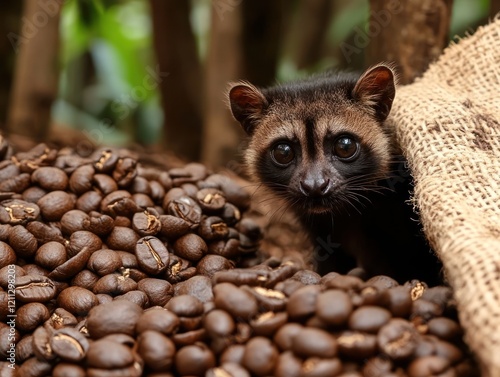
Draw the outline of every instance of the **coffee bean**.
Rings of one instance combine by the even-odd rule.
[[[220,191],[216,189],[212,188],[206,188],[199,190],[196,194],[196,198],[200,206],[205,213],[210,214],[217,213],[225,206],[226,200],[224,194]]]
[[[93,291],[95,294],[101,293],[108,294],[114,296],[118,295],[122,295],[130,291],[138,289],[138,284],[134,280],[129,277],[129,272],[125,269],[118,272],[106,275],[102,277],[98,280],[94,286]]]
[[[255,316],[258,311],[258,306],[257,301],[254,296],[247,292],[230,283],[220,283],[213,288],[214,296],[214,300],[216,307],[226,311],[236,318],[249,319]]]
[[[51,191],[38,200],[37,204],[40,209],[41,214],[45,220],[50,221],[59,221],[65,213],[73,209],[75,205],[76,201],[75,197],[63,191]]]
[[[107,173],[112,171],[115,167],[118,161],[119,157],[118,153],[117,153],[111,149],[102,149],[94,153],[92,157],[94,161],[95,161],[93,165],[96,171],[103,173]]]
[[[50,318],[50,313],[46,306],[40,303],[36,302],[32,302],[26,304],[22,306],[17,309],[17,320],[16,322],[19,330],[25,332],[31,332],[37,327]]]
[[[93,178],[93,183],[96,188],[105,196],[109,194],[118,190],[118,186],[117,184],[113,178],[107,175],[103,174],[95,174]]]
[[[218,377],[222,376],[235,377],[251,377],[250,373],[245,369],[241,366],[235,363],[223,363],[219,366],[208,370],[205,377]]]
[[[15,344],[22,338],[18,330],[13,327],[11,331],[11,327],[3,323],[0,323],[0,355],[2,358],[7,357],[12,343],[12,347],[15,347]]]
[[[208,249],[207,245],[203,239],[197,235],[191,233],[183,236],[176,240],[173,247],[175,254],[181,257],[194,262],[198,261],[207,253]]]
[[[75,316],[68,311],[62,308],[57,308],[52,314],[48,320],[45,325],[49,326],[55,330],[65,327],[72,327],[76,326],[78,322]]]
[[[16,299],[24,303],[37,302],[42,303],[47,302],[54,298],[56,292],[56,288],[53,281],[49,278],[42,276],[36,276],[26,275],[24,276],[16,277],[16,288],[15,293]]]
[[[32,342],[33,352],[37,359],[49,361],[57,358],[50,345],[51,328],[49,332],[45,327],[39,326],[41,327],[37,327],[33,333],[33,340]]]
[[[262,285],[268,281],[269,275],[269,270],[251,269],[232,269],[225,271],[219,271],[214,274],[212,279],[215,284],[226,282],[228,282],[238,286],[243,285],[249,285],[251,286]]]
[[[204,308],[202,302],[195,297],[187,295],[182,295],[171,298],[165,306],[166,309],[170,310],[180,317],[194,317],[203,315]]]
[[[245,346],[241,344],[233,344],[228,347],[228,348],[224,350],[220,357],[220,362],[223,363],[227,363],[242,364],[243,355],[245,351]]]
[[[48,276],[52,279],[61,281],[68,279],[72,277],[84,269],[93,251],[87,247],[83,247],[80,252],[52,271]]]
[[[108,340],[102,339],[90,343],[90,345],[87,354],[87,364],[90,368],[111,369],[109,370],[124,368],[134,363],[134,357],[131,349],[128,347],[119,343]],[[116,313],[118,317],[120,313]]]
[[[142,313],[142,309],[137,305],[126,300],[117,300],[112,302],[96,306],[91,309],[87,318],[87,328],[90,335],[93,339],[97,339],[109,334],[118,333],[128,334],[133,336],[135,332],[135,327],[138,320]]]
[[[233,205],[232,203],[226,202],[226,203],[220,212],[219,215],[229,226],[234,226],[241,218],[241,213],[237,206]]]
[[[22,194],[22,199],[27,202],[34,203],[35,203],[42,197],[47,193],[47,190],[42,189],[41,187],[35,186],[31,186],[24,190]]]
[[[330,359],[325,359],[313,357],[305,360],[302,366],[302,374],[304,377],[329,376],[336,376],[342,372],[343,368],[342,364],[340,360],[336,358]]]
[[[158,238],[151,236],[147,236],[138,240],[135,248],[135,252],[140,268],[147,273],[153,275],[157,275],[163,272],[168,268],[169,262],[169,253],[166,246]]]
[[[47,167],[41,167],[37,169],[32,173],[31,178],[32,182],[36,183],[43,188],[49,191],[61,190],[65,190],[68,185],[68,177],[66,173],[60,169],[53,167],[45,166]]]
[[[2,268],[12,264],[16,263],[17,259],[16,255],[13,249],[7,243],[0,241],[0,267]]]
[[[93,211],[91,211],[88,217],[83,220],[82,225],[84,230],[94,233],[98,236],[105,236],[109,234],[113,229],[115,225],[115,222],[110,216]]]
[[[326,275],[322,278],[322,282],[326,289],[339,289],[345,291],[359,291],[364,284],[363,280],[357,277],[353,276],[344,275],[340,275],[335,272],[327,277]]]
[[[55,225],[48,225],[44,223],[38,221],[34,221],[27,224],[26,228],[36,239],[39,245],[42,245],[46,243],[55,241],[65,245],[65,240],[62,235],[61,229]]]
[[[90,165],[84,165],[75,169],[71,175],[69,179],[69,186],[71,191],[78,195],[80,195],[86,192],[91,190],[92,186],[92,179],[95,172],[94,168]]]
[[[99,306],[100,305],[112,302],[114,300],[113,296],[106,294],[98,293],[100,294],[96,294],[96,296],[99,302]]]
[[[67,261],[67,254],[65,246],[58,242],[52,241],[39,247],[35,255],[35,262],[47,269],[52,270],[56,268],[62,264]]]
[[[149,330],[157,331],[169,336],[177,332],[180,324],[179,318],[175,314],[170,311],[160,307],[152,307],[144,312],[139,318],[137,322],[136,328],[136,332],[139,333]]]
[[[78,365],[71,363],[59,362],[61,363],[56,364],[53,370],[52,371],[52,377],[86,377],[85,369],[82,367]]]
[[[278,330],[274,336],[274,341],[282,351],[291,350],[292,346],[293,340],[297,335],[303,328],[303,326],[297,323],[290,322],[284,325]]]
[[[13,226],[9,235],[9,243],[16,253],[18,257],[29,259],[35,256],[38,245],[36,238],[22,225]]]
[[[116,296],[115,296],[114,300],[118,300],[122,299],[130,301],[136,304],[142,308],[144,309],[149,307],[150,305],[148,296],[143,292],[139,290],[134,290],[126,293],[122,295]]]
[[[102,249],[94,252],[90,257],[87,263],[87,268],[92,271],[96,273],[97,275],[102,276],[113,273],[122,267],[122,261],[119,255],[115,252],[111,250],[107,249]]]
[[[281,312],[277,313],[270,311],[260,315],[256,318],[250,321],[250,324],[255,334],[259,336],[272,337],[276,332],[280,328],[288,321],[288,316],[286,312]]]
[[[175,363],[177,372],[181,375],[198,376],[205,376],[206,371],[211,368],[215,367],[216,363],[215,357],[211,351],[206,345],[201,343],[193,345],[189,345],[180,349],[175,355]]]
[[[413,302],[411,313],[411,317],[421,317],[423,320],[428,321],[433,318],[441,316],[443,313],[443,309],[437,304],[433,302],[421,298]]]
[[[138,207],[142,208],[143,210],[148,208],[151,209],[154,207],[155,203],[150,196],[147,195],[142,193],[136,193],[132,195],[132,199]],[[163,208],[159,207],[158,207],[161,211],[162,215],[164,212]]]
[[[418,340],[418,334],[414,327],[406,320],[396,318],[391,320],[381,328],[378,334],[378,344],[381,351],[388,356],[395,360],[409,359],[414,353],[416,349]]]
[[[42,377],[50,375],[53,366],[49,363],[41,360],[35,357],[31,357],[22,364],[17,371],[17,376],[30,377]]]
[[[380,307],[374,306],[364,306],[366,307],[362,307],[355,309],[349,318],[348,325],[351,330],[354,330],[371,333],[375,333],[391,319],[391,315],[388,310]]]
[[[60,307],[64,309],[77,316],[85,316],[94,306],[98,305],[98,300],[94,293],[82,287],[72,286],[62,291],[57,298],[57,302]]]
[[[337,326],[342,325],[346,323],[353,310],[352,302],[348,294],[341,290],[336,289],[332,289],[321,293],[318,296],[316,304],[316,314],[321,320],[329,324]]]
[[[190,224],[191,229],[196,229],[199,225],[201,220],[202,210],[194,200],[188,196],[181,196],[180,198],[170,201],[166,209],[167,209],[168,214],[178,217],[184,220]]]
[[[141,332],[137,339],[137,351],[143,360],[147,368],[153,371],[160,372],[160,371],[167,372],[171,369],[176,351],[175,345],[168,337],[157,331],[148,330]]]
[[[146,278],[139,281],[138,285],[138,289],[144,292],[148,296],[149,300],[151,306],[164,306],[172,298],[173,294],[173,289],[172,285],[168,282],[162,279],[150,278]]]
[[[113,179],[117,182],[120,187],[126,187],[130,185],[134,180],[137,175],[137,170],[136,168],[137,164],[137,160],[130,158],[126,157],[124,158],[119,158],[117,162],[114,170],[112,174]]]
[[[52,335],[49,343],[53,352],[59,356],[63,360],[76,363],[82,360],[86,355],[89,349],[89,343],[85,336],[78,331],[72,328],[63,328],[55,331]]]
[[[246,345],[244,355],[243,353],[242,365],[252,373],[258,376],[264,376],[271,375],[275,367],[279,353],[275,346],[271,342],[270,340],[264,337],[257,336],[251,339]]]
[[[33,347],[33,337],[31,334],[20,339],[16,344],[15,348],[15,352],[16,362],[21,363],[33,356],[34,356]]]
[[[377,338],[375,335],[354,331],[344,331],[339,334],[337,340],[340,354],[354,359],[365,359],[376,355],[377,351]]]
[[[0,241],[4,242],[8,240],[12,226],[8,224],[0,224]]]
[[[35,264],[25,264],[24,266],[23,264],[23,269],[25,272],[24,276],[25,275],[39,276],[43,276],[47,277],[48,276],[50,272],[47,270]]]
[[[133,217],[132,224],[133,228],[139,235],[144,236],[153,236],[157,234],[161,230],[162,224],[160,220],[157,211],[150,209],[145,211],[135,213]]]
[[[448,318],[444,317],[432,318],[427,324],[428,326],[428,332],[444,340],[453,341],[458,339],[462,335],[462,331],[458,323]]]
[[[298,265],[292,262],[288,261],[273,269],[272,269],[269,274],[267,281],[265,282],[265,286],[269,288],[274,287],[277,283],[285,280],[293,276],[298,270]]]
[[[234,263],[231,261],[221,256],[215,255],[205,255],[202,259],[198,261],[197,265],[196,270],[199,275],[203,275],[212,278],[216,272],[230,269],[234,268]]]
[[[0,191],[3,192],[17,193],[20,194],[28,188],[30,184],[30,175],[27,173],[23,173],[14,177],[6,179],[7,180],[0,181]]]
[[[337,356],[337,350],[338,346],[337,341],[334,336],[323,330],[314,328],[303,328],[292,338],[292,350],[296,355],[304,357],[316,357],[329,358]]]
[[[161,223],[161,227],[160,234],[168,238],[172,239],[176,239],[186,234],[190,231],[191,227],[191,223],[179,217],[174,216],[170,215],[160,215],[158,219]]]
[[[103,198],[103,196],[100,192],[92,190],[85,193],[79,196],[75,204],[75,208],[84,212],[88,213],[92,211],[98,211],[100,207],[100,204]]]
[[[96,235],[88,231],[81,230],[73,233],[70,237],[67,247],[68,256],[72,257],[76,255],[85,248],[88,248],[92,253],[97,250],[101,249],[102,245],[101,239]]]
[[[297,357],[290,351],[287,351],[280,354],[277,360],[276,367],[274,373],[275,377],[301,377],[303,372],[302,369],[302,361]]]
[[[451,377],[456,375],[450,367],[450,362],[442,357],[436,356],[427,356],[415,360],[411,362],[409,366],[407,371],[410,377],[432,377],[430,376]]]
[[[116,254],[120,257],[122,265],[125,269],[134,269],[138,268],[138,262],[136,257],[135,254],[123,251],[115,251]]]
[[[287,311],[291,319],[303,319],[311,315],[316,312],[316,307],[317,299],[320,293],[321,287],[314,285],[310,286],[306,286],[295,291],[289,298],[287,305]]]
[[[305,285],[316,285],[320,283],[321,277],[320,275],[313,271],[309,270],[300,270],[295,273],[290,279],[299,281],[300,282]]]
[[[80,210],[75,209],[67,212],[63,215],[60,221],[62,233],[66,235],[70,235],[78,231],[84,230],[84,225],[83,225],[86,220],[88,221],[88,214]]]
[[[210,216],[202,219],[200,226],[198,230],[199,235],[207,241],[211,241],[225,239],[229,233],[229,229],[227,224],[219,217],[214,216]]]
[[[362,369],[363,373],[363,376],[386,377],[396,377],[392,372],[393,367],[393,363],[388,358],[384,357],[372,357],[366,361]]]
[[[201,302],[206,303],[212,302],[214,297],[213,295],[212,286],[211,282],[209,278],[204,276],[194,276],[189,279],[180,283],[179,283],[174,286],[175,291],[175,295],[190,295],[200,300]]]
[[[16,199],[7,199],[0,202],[0,223],[14,225],[21,224],[25,224],[31,221],[37,220],[40,214],[40,209],[37,204],[27,202],[22,200]]]
[[[21,267],[17,265],[12,265],[10,262],[9,264],[5,266],[0,269],[0,286],[6,290],[8,289],[8,285],[14,283],[13,278],[18,279],[18,278],[27,274],[25,270]],[[0,243],[0,247],[1,249],[1,245]]]
[[[111,232],[106,239],[106,243],[108,247],[114,250],[122,250],[134,253],[136,244],[140,237],[134,230],[126,227],[120,226],[115,226]]]
[[[131,217],[135,213],[144,210],[140,207],[132,200],[131,195],[128,191],[119,190],[109,194],[102,200],[101,205],[101,211],[104,213],[113,217],[120,216]]]

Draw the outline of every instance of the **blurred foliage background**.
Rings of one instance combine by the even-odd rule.
[[[233,167],[243,135],[225,107],[224,93],[230,80],[246,79],[258,85],[267,85],[296,78],[327,69],[361,70],[378,58],[399,60],[380,46],[402,43],[386,33],[369,28],[374,16],[394,5],[409,8],[388,13],[393,20],[408,18],[412,1],[382,0],[149,0],[24,0],[24,2],[3,2],[0,19],[5,37],[0,47],[3,58],[1,65],[0,120],[3,132],[13,134],[19,133],[40,141],[59,138],[68,143],[76,143],[82,154],[88,153],[93,145],[140,146],[146,150],[168,150],[187,160],[200,160],[214,167]],[[432,33],[438,35],[443,24],[446,41],[473,31],[499,10],[499,0],[438,0],[425,5],[426,1],[419,1],[418,5],[435,26]],[[394,34],[394,29],[380,21],[383,29]],[[424,47],[429,49],[445,47],[437,44]],[[403,81],[410,82],[417,75]]]

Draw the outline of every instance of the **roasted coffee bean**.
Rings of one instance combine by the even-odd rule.
[[[35,186],[31,186],[24,190],[22,194],[22,199],[26,201],[31,203],[35,203],[42,197],[47,193],[47,190],[42,189],[41,187]]]
[[[430,334],[434,335],[444,340],[451,341],[457,340],[462,335],[462,331],[458,323],[448,318],[444,317],[432,318],[428,323],[427,322],[429,335]]]
[[[210,216],[202,219],[198,232],[201,237],[207,241],[211,241],[225,239],[229,233],[229,229],[227,224],[219,217],[214,216]]]
[[[157,238],[152,236],[147,236],[138,240],[135,249],[135,254],[137,258],[139,266],[143,271],[152,275],[157,275],[163,272],[168,268],[169,262],[169,253],[164,243]]]
[[[76,200],[75,208],[84,212],[88,213],[92,211],[98,211],[100,207],[100,204],[104,196],[98,191],[93,190],[84,193]]]
[[[242,188],[238,183],[229,177],[225,175],[219,174],[213,174],[208,176],[204,182],[213,186],[214,185],[222,190],[224,194],[228,201],[243,209],[247,209],[250,204],[250,196],[247,191]]]
[[[136,330],[137,333],[141,333],[145,331],[150,330],[157,331],[169,336],[177,332],[180,324],[179,318],[172,312],[161,307],[156,306],[144,311],[137,321]]]
[[[16,254],[12,248],[7,243],[0,241],[0,267],[2,268],[13,264],[16,263],[17,259]]]
[[[209,214],[218,213],[225,206],[226,200],[224,194],[220,191],[216,189],[212,188],[206,188],[199,190],[196,194],[196,198],[200,206],[205,213]]]
[[[8,289],[8,284],[15,284],[15,279],[16,279],[27,274],[25,270],[21,267],[17,265],[12,265],[14,264],[10,263],[0,269],[0,286],[6,290]],[[1,244],[0,247],[1,250]]]
[[[252,294],[257,300],[260,308],[271,311],[280,311],[285,309],[287,302],[287,298],[282,292],[275,290],[265,288],[261,287],[254,287],[242,286],[242,288]]]
[[[300,377],[303,375],[302,366],[302,361],[297,357],[290,351],[287,351],[280,354],[278,358],[276,363],[276,367],[273,374],[277,377]]]
[[[95,172],[94,168],[90,165],[84,165],[75,169],[71,175],[69,181],[69,186],[71,191],[78,195],[80,195],[86,192],[91,190],[92,186],[92,179]]]
[[[134,180],[137,175],[137,171],[136,167],[138,162],[134,159],[126,157],[127,158],[119,158],[115,167],[112,174],[113,179],[117,182],[120,187],[126,187],[130,185]]]
[[[303,319],[315,313],[317,300],[321,290],[320,286],[313,285],[311,286],[306,286],[295,291],[289,298],[287,304],[287,311],[291,319]]]
[[[96,235],[88,231],[81,230],[73,233],[70,237],[67,247],[68,256],[72,257],[76,255],[85,248],[87,248],[92,252],[101,249],[102,245],[101,239]]]
[[[38,326],[33,333],[33,340],[32,342],[33,352],[37,359],[49,361],[57,357],[50,346],[50,338],[52,330],[48,331],[44,326]]]
[[[139,175],[135,177],[131,185],[130,190],[131,192],[136,193],[140,193],[148,195],[151,195],[151,188],[148,179],[147,179],[142,176],[141,175],[141,171],[143,170],[139,165],[138,169],[138,173]]]
[[[82,223],[84,230],[94,233],[98,236],[105,236],[109,234],[113,229],[115,225],[115,222],[110,216],[93,211],[89,212],[89,217],[85,218]]]
[[[136,244],[140,237],[134,230],[126,227],[120,226],[115,226],[111,232],[106,239],[106,243],[108,247],[114,250],[122,250],[134,253]]]
[[[443,313],[443,309],[437,304],[433,302],[421,298],[414,301],[412,306],[411,315],[412,318],[417,317],[421,317],[423,320],[428,321],[433,318],[441,316]]]
[[[30,184],[30,175],[26,173],[23,173],[11,178],[0,181],[0,192],[8,193],[15,193],[20,194],[28,188]]]
[[[438,356],[428,356],[426,357],[418,358],[411,362],[408,368],[407,372],[410,377],[429,377],[433,376],[448,377],[456,376],[452,368],[450,368],[450,361]]]
[[[199,225],[201,220],[202,210],[194,200],[188,196],[183,196],[181,197],[170,201],[166,209],[167,209],[168,214],[178,217],[184,220],[190,224],[191,229],[196,229]]]
[[[167,372],[171,369],[176,351],[175,344],[167,337],[158,331],[146,330],[139,335],[137,339],[137,351],[143,360],[147,368],[156,372]]]
[[[266,376],[271,375],[274,370],[279,354],[277,349],[271,342],[270,340],[264,337],[257,336],[251,339],[246,345],[242,361],[242,365],[252,373],[258,376]]]
[[[326,289],[338,289],[346,291],[359,291],[364,284],[363,280],[358,277],[345,275],[340,275],[336,273],[331,273],[326,275],[322,278],[322,282]]]
[[[33,356],[34,356],[33,347],[33,337],[32,335],[28,335],[19,340],[16,344],[15,348],[15,352],[16,362],[21,363]],[[0,375],[2,375],[3,376],[4,375],[0,373]]]
[[[276,268],[272,269],[269,274],[267,281],[265,282],[265,286],[269,288],[274,287],[277,283],[285,280],[293,276],[298,270],[298,265],[292,262],[288,261],[281,265]]]
[[[63,191],[51,191],[38,200],[37,204],[40,209],[41,214],[45,220],[50,221],[59,221],[65,213],[73,209],[75,205],[76,201],[75,197]]]
[[[144,292],[148,296],[149,300],[151,306],[163,306],[172,298],[174,290],[172,285],[168,282],[162,279],[150,278],[146,278],[138,281],[138,289]]]
[[[17,309],[17,319],[16,323],[19,330],[25,332],[31,332],[37,327],[49,319],[50,313],[46,306],[40,303],[36,302],[33,302],[25,304]]]
[[[25,270],[25,275],[40,276],[48,276],[50,272],[48,270],[41,267],[35,264],[27,264],[23,265],[23,267],[24,272]]]
[[[103,294],[99,293],[100,294],[96,294],[96,296],[98,300],[100,305],[112,302],[114,300],[113,296],[107,294]]]
[[[66,247],[59,242],[51,241],[39,247],[35,255],[35,262],[41,266],[47,269],[52,270],[56,268],[62,264],[67,261],[67,254]]]
[[[175,254],[181,257],[194,262],[198,261],[207,253],[208,249],[207,245],[203,239],[197,235],[192,233],[189,233],[177,239],[173,245],[173,247]]]
[[[71,258],[51,272],[49,273],[48,277],[55,280],[59,280],[59,281],[68,279],[72,277],[84,269],[93,251],[87,247],[83,247],[80,252]]]
[[[166,309],[170,310],[174,313],[179,317],[193,317],[200,316],[204,313],[204,308],[202,302],[195,297],[187,295],[181,295],[172,298],[165,306]]]
[[[12,226],[8,224],[0,224],[0,242],[1,240],[3,242],[8,241],[9,235],[12,228]]]
[[[40,214],[40,209],[37,204],[27,202],[22,200],[16,199],[7,199],[0,202],[0,223],[14,225],[25,224],[31,221],[37,220]]]
[[[243,357],[243,355],[245,351],[245,346],[241,344],[233,344],[228,347],[228,348],[224,350],[220,357],[220,362],[223,363],[232,363],[239,364],[241,365]]]
[[[301,330],[302,330],[303,326],[297,323],[290,322],[282,326],[277,332],[274,336],[274,341],[282,351],[291,350],[293,340]]]
[[[336,356],[338,347],[337,341],[334,336],[323,330],[314,328],[310,328],[304,327],[292,338],[292,350],[296,355],[304,357],[315,357],[330,358]]]
[[[212,338],[229,337],[235,330],[235,323],[232,317],[227,312],[223,310],[215,309],[206,314],[203,320],[204,327],[207,331],[208,335]]]
[[[109,194],[118,190],[118,186],[117,184],[112,177],[109,176],[104,174],[95,174],[93,178],[93,183],[98,190],[105,196]]]
[[[249,320],[255,316],[258,311],[258,306],[257,299],[251,294],[230,283],[219,283],[213,289],[215,306],[218,308],[226,311],[236,318],[240,318]]]
[[[351,330],[354,330],[371,333],[375,333],[391,319],[391,315],[388,310],[377,306],[366,306],[355,309],[349,318],[348,325]]]
[[[125,269],[134,269],[138,268],[138,262],[136,257],[135,254],[123,251],[115,251],[116,254],[120,257],[122,265]]]
[[[76,326],[78,322],[75,316],[68,311],[62,308],[57,308],[52,314],[46,324],[48,326],[55,330],[65,327],[71,327]]]
[[[58,242],[65,245],[65,240],[62,235],[61,229],[54,225],[48,225],[44,223],[38,221],[34,221],[27,224],[26,228],[36,239],[39,245],[42,245],[49,242]]]
[[[56,288],[54,282],[50,278],[42,276],[36,276],[26,275],[24,276],[16,277],[16,286],[15,293],[16,299],[24,303],[37,302],[42,303],[47,302],[54,298],[56,292]]]
[[[237,257],[240,253],[240,243],[239,239],[229,239],[226,241],[222,240],[218,241],[214,241],[209,244],[208,251],[211,254],[219,255],[228,258],[233,258]]]
[[[234,263],[231,261],[221,256],[215,255],[205,255],[202,259],[198,261],[196,268],[197,274],[207,276],[211,278],[216,272],[230,269],[234,268]]]
[[[93,291],[95,294],[101,293],[108,294],[114,296],[118,295],[122,295],[130,291],[138,289],[138,284],[134,280],[129,277],[129,272],[125,270],[118,272],[106,275],[102,277],[98,280],[94,286]]]
[[[84,230],[84,221],[88,220],[88,214],[80,210],[75,209],[67,212],[63,215],[60,222],[61,226],[62,233],[66,235],[70,235],[78,231]]]
[[[377,351],[377,337],[374,335],[361,332],[351,331],[344,331],[339,334],[337,341],[340,355],[355,359],[365,359],[376,355]]]
[[[133,229],[141,236],[153,236],[157,234],[161,229],[162,225],[158,214],[156,210],[152,209],[147,210],[142,212],[138,212],[134,214],[132,222]]]
[[[114,300],[118,300],[122,299],[130,301],[136,304],[142,308],[144,309],[149,307],[150,305],[148,296],[143,292],[139,290],[134,290],[126,293],[122,295],[116,296],[115,296]]]
[[[57,298],[57,302],[60,307],[68,311],[76,316],[84,316],[95,306],[99,304],[97,297],[94,293],[82,287],[72,286],[62,291]]]
[[[129,347],[113,341],[102,339],[90,343],[90,345],[87,354],[87,365],[91,368],[107,369],[111,370],[124,368],[133,364],[134,362],[134,357],[132,351]],[[120,313],[116,313],[118,317]]]
[[[199,329],[183,332],[178,333],[174,334],[171,338],[178,347],[182,347],[195,344],[199,342],[202,343],[207,341],[208,337],[205,328],[199,328]]]
[[[299,281],[300,282],[305,285],[318,285],[321,279],[321,276],[315,272],[310,270],[300,270],[295,273],[290,279]]]
[[[418,340],[418,334],[414,327],[406,320],[396,318],[390,320],[387,324],[382,327],[379,332],[377,338],[379,347],[381,351],[392,359],[395,360],[409,359],[414,353],[416,349]]]
[[[184,196],[187,196],[187,194],[182,188],[178,187],[173,187],[175,188],[168,189],[163,200],[162,206],[166,211],[168,207],[168,206],[172,201],[180,198]]]
[[[145,194],[140,193],[136,193],[132,195],[132,199],[138,207],[142,208],[144,211],[144,209],[153,208],[155,204],[151,197]],[[164,212],[162,208],[160,206],[162,213]]]
[[[384,291],[382,295],[382,302],[385,307],[390,310],[394,317],[408,317],[411,311],[412,307],[412,301],[409,288],[402,286],[395,286],[397,287],[392,287]]]
[[[17,370],[17,376],[30,377],[42,377],[50,375],[53,366],[49,363],[41,360],[35,357],[31,357],[23,363]]]
[[[117,253],[112,250],[106,249],[102,249],[94,252],[90,257],[87,263],[87,268],[92,271],[96,273],[97,275],[102,276],[113,273],[122,267],[122,261],[120,257]]]
[[[63,360],[76,363],[82,360],[86,355],[89,348],[89,342],[83,334],[72,328],[63,328],[53,332],[50,341],[50,345],[53,352],[59,356]]]
[[[15,347],[15,344],[22,338],[18,330],[7,325],[8,324],[0,323],[0,356],[3,358],[8,356],[10,349]],[[11,321],[10,323],[12,323],[12,319]]]
[[[141,208],[132,200],[131,195],[128,191],[118,190],[111,193],[104,197],[101,203],[101,212],[102,212],[113,217],[120,216],[131,217],[134,213],[139,212],[144,209]]]
[[[232,226],[236,224],[241,218],[241,213],[239,209],[234,205],[231,203],[226,202],[226,203],[218,215],[230,226]]]
[[[176,239],[188,233],[191,228],[191,224],[187,221],[179,217],[174,216],[170,215],[160,215],[158,219],[161,223],[161,227],[160,234],[168,238],[172,239]]]
[[[18,257],[29,259],[35,256],[38,245],[36,238],[22,225],[13,226],[9,234],[9,243],[16,253]]]
[[[254,333],[259,336],[272,337],[276,332],[280,328],[288,321],[288,316],[286,312],[281,312],[277,313],[270,311],[260,315],[256,318],[250,321],[250,325],[252,328]]]
[[[212,302],[214,297],[213,295],[212,286],[211,282],[209,278],[204,276],[194,276],[189,279],[180,283],[179,283],[174,286],[175,291],[175,295],[190,295],[200,300],[201,302],[206,303]]]
[[[94,340],[110,334],[117,333],[122,333],[134,336],[135,331],[135,327],[138,320],[142,313],[142,309],[137,305],[126,300],[118,300],[93,307],[88,314],[86,326],[90,335]]]
[[[219,366],[208,370],[205,377],[218,377],[222,376],[233,377],[251,377],[250,373],[245,369],[241,366],[235,363],[223,363]]]
[[[429,288],[424,291],[422,295],[422,299],[432,302],[436,304],[444,311],[449,305],[454,303],[453,298],[453,292],[451,288],[446,286],[438,286]]]
[[[346,323],[353,310],[353,306],[350,298],[348,294],[341,290],[335,289],[329,290],[319,294],[316,303],[316,314],[321,320],[329,324],[337,326],[342,325]]]
[[[363,376],[386,377],[397,377],[391,373],[393,368],[393,364],[388,358],[384,357],[375,357],[368,359],[362,369],[363,373]]]
[[[78,365],[71,363],[59,362],[61,363],[56,364],[53,370],[52,371],[52,377],[86,377],[85,369],[82,367]]]
[[[4,160],[0,161],[0,180],[5,180],[16,176],[20,174],[21,173],[19,167],[14,163],[10,160]]]
[[[37,183],[41,187],[49,191],[64,190],[68,187],[68,177],[66,173],[60,169],[53,167],[46,166],[48,167],[41,167],[37,169],[32,173],[31,178],[32,182]]]
[[[115,167],[120,156],[116,152],[111,149],[103,149],[95,152],[92,157],[94,161],[95,161],[93,165],[96,170],[97,171],[102,173],[106,172],[107,173],[113,170]]]
[[[199,343],[200,344],[189,345],[180,349],[175,355],[175,363],[177,372],[181,375],[198,376],[204,376],[208,369],[215,367],[216,361],[212,352],[206,345]]]

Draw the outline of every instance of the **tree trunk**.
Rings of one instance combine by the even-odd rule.
[[[18,55],[15,70],[13,88],[10,103],[7,126],[8,132],[30,137],[38,141],[43,140],[47,135],[50,123],[51,105],[57,95],[59,70],[58,65],[59,37],[59,23],[62,1],[56,1],[44,2],[36,0],[24,0],[21,33],[10,32],[7,37]]]
[[[431,62],[435,60],[449,43],[449,30],[453,0],[409,0],[402,2],[394,0],[370,0],[371,9],[368,30],[364,33],[360,32],[355,39],[355,43],[352,49],[362,49],[367,46],[367,63],[371,65],[383,61],[395,62],[397,64],[401,83],[406,84],[411,82],[425,71]]]
[[[175,0],[150,0],[153,23],[154,45],[159,65],[157,75],[160,85],[164,113],[163,144],[164,148],[187,160],[199,160],[201,152],[202,128],[202,98],[203,86],[201,70],[197,52],[195,38],[190,25],[190,2]]]
[[[213,168],[230,164],[230,168],[237,168],[238,164],[236,157],[237,153],[236,148],[244,136],[241,128],[232,117],[225,98],[229,82],[241,79],[243,70],[241,37],[242,31],[242,6],[236,6],[222,14],[218,8],[212,8],[210,39],[206,64],[205,89],[204,96],[206,105],[205,109],[203,137],[203,162]]]

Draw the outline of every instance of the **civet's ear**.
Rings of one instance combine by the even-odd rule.
[[[386,119],[390,112],[395,95],[396,80],[395,75],[392,69],[385,65],[379,65],[365,71],[358,80],[353,91],[354,98],[359,101],[370,107],[374,110],[375,115],[379,121],[383,121]]]
[[[231,86],[229,90],[229,101],[231,110],[234,117],[242,126],[245,131],[248,135],[252,134],[256,125],[260,119],[264,110],[268,106],[268,102],[260,90],[254,86],[248,83],[238,83]]]

